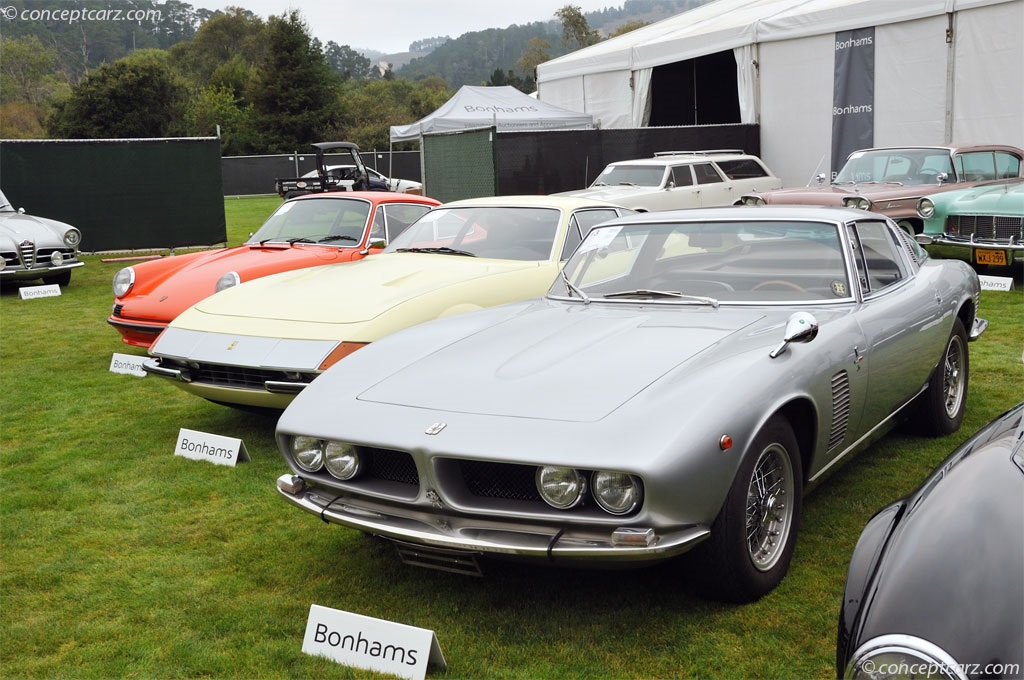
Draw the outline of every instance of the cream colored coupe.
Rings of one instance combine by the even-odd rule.
[[[543,295],[557,276],[559,269],[593,225],[634,211],[592,199],[543,196],[506,196],[456,201],[431,210],[395,239],[381,254],[355,262],[311,268],[264,277],[225,290],[203,300],[179,315],[154,343],[144,367],[148,374],[169,378],[185,390],[209,400],[230,405],[282,409],[321,372],[354,351],[393,332],[429,320]]]

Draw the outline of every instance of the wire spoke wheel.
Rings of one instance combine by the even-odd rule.
[[[794,475],[788,452],[779,443],[772,443],[760,454],[751,476],[747,494],[746,515],[746,543],[750,558],[755,568],[762,572],[772,569],[780,558],[792,527],[794,514]]]
[[[965,348],[961,337],[955,334],[951,339],[947,347],[943,363],[943,390],[946,415],[950,418],[956,417],[960,410],[966,391],[966,372],[964,368]]]

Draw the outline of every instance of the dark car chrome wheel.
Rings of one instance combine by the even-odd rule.
[[[747,497],[746,524],[747,545],[751,562],[758,571],[767,571],[774,567],[781,556],[793,522],[795,507],[793,500],[794,483],[793,470],[788,453],[778,442],[774,442],[760,454],[749,482]]]
[[[942,356],[932,373],[927,389],[919,398],[917,420],[920,427],[926,435],[945,436],[958,430],[964,414],[969,378],[969,355],[966,332],[961,321],[956,319],[952,331]]]
[[[752,602],[771,591],[786,574],[794,550],[801,511],[802,480],[799,447],[790,423],[782,416],[775,416],[766,423],[754,438],[738,471],[721,510],[712,526],[711,537],[700,547],[696,556],[701,563],[701,573],[696,577],[705,591],[716,598],[737,602]]]

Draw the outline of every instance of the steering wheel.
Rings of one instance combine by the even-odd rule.
[[[778,288],[793,290],[800,293],[806,293],[805,289],[797,284],[786,280],[777,279],[760,282],[751,288],[752,291],[756,291],[764,289]]]

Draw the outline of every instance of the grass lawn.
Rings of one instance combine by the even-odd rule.
[[[309,606],[315,604],[436,631],[452,678],[833,678],[834,638],[846,565],[863,524],[882,505],[913,489],[956,445],[1023,396],[1024,303],[1019,275],[1013,293],[983,292],[981,312],[992,324],[981,340],[971,345],[971,385],[964,427],[954,435],[933,441],[896,431],[845,466],[808,497],[793,566],[780,587],[757,603],[740,607],[701,600],[687,587],[683,565],[674,563],[640,571],[575,571],[488,563],[486,579],[476,579],[403,566],[388,545],[353,531],[320,522],[276,497],[275,479],[287,469],[274,447],[274,419],[207,403],[161,380],[110,373],[112,353],[142,354],[124,344],[105,320],[112,304],[111,278],[125,264],[90,255],[60,297],[22,301],[14,288],[0,294],[0,671],[4,678],[377,677],[300,652]],[[180,427],[242,439],[252,460],[229,469],[173,455]],[[239,244],[281,202],[276,198],[226,199],[229,245]]]

